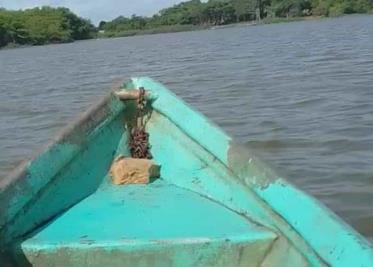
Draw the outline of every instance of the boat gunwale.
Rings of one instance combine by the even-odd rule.
[[[10,208],[10,204],[20,191],[25,190],[18,187],[25,187],[29,173],[30,166],[45,154],[49,153],[62,144],[71,143],[76,144],[78,149],[69,154],[69,158],[57,167],[54,175],[58,174],[60,169],[68,165],[71,161],[87,144],[89,135],[103,124],[112,120],[121,112],[126,108],[114,93],[121,88],[114,87],[103,97],[102,97],[86,110],[82,112],[70,123],[57,132],[51,140],[41,147],[27,159],[22,161],[11,171],[3,178],[0,179],[0,234],[6,230],[8,224],[16,218],[33,200],[33,196],[38,194],[39,191],[44,189],[45,185],[38,188],[36,192],[20,205],[20,206],[14,213],[9,216],[5,213]],[[9,237],[4,238],[0,238],[0,251],[10,243]],[[116,101],[122,106],[119,110],[111,110],[110,104]],[[111,113],[111,117],[107,115]],[[111,119],[108,121],[108,116]]]
[[[245,161],[245,158],[236,158],[232,157],[236,144],[229,135],[200,112],[192,108],[179,97],[161,84],[147,77],[132,78],[131,88],[149,87],[153,86],[159,97],[153,104],[153,108],[179,127],[184,133],[197,142],[230,170],[234,173],[234,177],[241,180],[242,184],[252,190],[258,197],[264,203],[287,224],[290,229],[278,229],[293,243],[299,238],[304,240],[306,247],[301,246],[300,251],[313,263],[321,260],[323,264],[327,264],[348,267],[357,262],[361,262],[362,266],[370,266],[373,262],[373,249],[371,244],[360,234],[321,202],[276,173],[275,168],[269,168],[267,164],[251,153],[249,149],[238,144],[238,148],[244,149],[251,159]],[[199,126],[203,125],[215,132],[216,142],[212,141],[213,137],[206,137],[198,128],[185,120],[183,116],[189,116],[193,118],[193,122]],[[256,166],[255,172],[264,176],[262,180],[252,179],[247,183],[249,164]],[[308,214],[312,219],[319,218],[325,223],[325,227],[317,228],[311,223],[301,223],[303,218],[307,218]],[[289,203],[283,199],[282,195],[295,197],[294,201],[301,209],[292,211],[287,208]],[[325,239],[325,233],[331,226],[337,240]],[[306,254],[309,248],[313,250],[312,254]]]
[[[27,159],[23,160],[8,173],[4,178],[0,179],[0,193],[4,193],[1,191],[8,186],[13,182],[25,177],[27,173],[28,164],[39,158],[44,153],[53,149],[56,144],[64,143],[67,140],[78,131],[79,126],[87,123],[92,120],[91,115],[95,113],[100,111],[104,106],[108,104],[115,92],[111,92],[87,110],[83,112],[70,124],[68,124],[59,131],[55,135],[51,140],[40,148],[30,156],[29,155]]]

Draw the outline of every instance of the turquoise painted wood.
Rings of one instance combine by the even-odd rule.
[[[301,267],[310,266],[373,267],[373,249],[366,240],[319,202],[290,184],[241,146],[234,143],[232,139],[202,115],[191,108],[162,85],[148,78],[134,78],[123,86],[125,90],[134,90],[144,86],[151,94],[150,118],[147,124],[154,159],[161,166],[161,178],[148,185],[115,186],[111,184],[108,172],[112,160],[119,155],[128,156],[128,127],[135,113],[135,101],[121,101],[112,93],[89,111],[53,141],[43,152],[21,166],[8,177],[0,179],[0,266],[160,266],[188,267],[193,266],[222,266]]]

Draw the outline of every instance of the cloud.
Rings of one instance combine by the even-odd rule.
[[[150,16],[154,14],[162,8],[168,7],[180,2],[180,0],[96,0],[92,1],[84,0],[0,0],[0,7],[3,7],[7,9],[22,9],[45,5],[52,6],[62,6],[70,8],[74,12],[83,17],[91,19],[93,22],[97,23],[101,20],[110,20],[120,15],[129,16],[133,14]]]

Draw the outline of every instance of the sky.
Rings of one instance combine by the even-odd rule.
[[[62,6],[67,7],[80,16],[90,19],[96,24],[102,20],[112,20],[120,15],[129,16],[133,14],[150,16],[156,13],[163,8],[168,7],[180,2],[180,0],[0,0],[0,7],[3,7],[7,9],[22,9],[45,5],[52,6]]]

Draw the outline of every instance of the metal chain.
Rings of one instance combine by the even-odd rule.
[[[131,129],[130,142],[129,147],[130,145],[130,151],[133,158],[139,158],[152,159],[152,156],[150,152],[149,135],[145,130],[145,126],[144,119],[146,111],[146,107],[147,103],[145,96],[145,90],[142,86],[139,90],[139,97],[137,103],[136,126]]]

